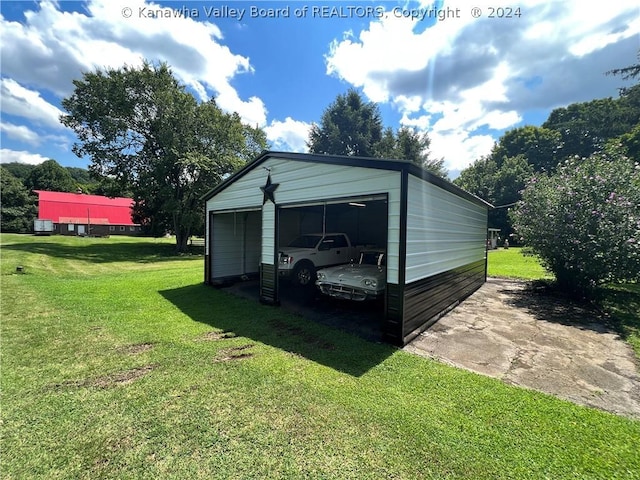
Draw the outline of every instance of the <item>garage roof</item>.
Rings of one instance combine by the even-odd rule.
[[[405,171],[414,176],[422,179],[454,194],[467,199],[482,206],[493,208],[491,204],[468,192],[448,181],[421,168],[409,161],[403,160],[380,159],[365,157],[287,152],[271,151],[263,151],[259,156],[237,172],[205,194],[202,199],[207,201],[252,170],[269,159],[273,158],[305,162],[322,163],[332,165],[343,165],[393,171]]]

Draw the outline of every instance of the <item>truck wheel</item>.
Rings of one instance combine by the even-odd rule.
[[[315,280],[316,273],[313,264],[306,262],[302,262],[295,266],[293,273],[293,280],[295,284],[303,287],[312,284]]]

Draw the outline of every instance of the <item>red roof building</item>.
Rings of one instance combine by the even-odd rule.
[[[38,219],[52,220],[55,232],[67,235],[93,235],[102,236],[112,234],[138,234],[141,230],[139,224],[134,223],[131,217],[132,213],[133,200],[129,198],[118,197],[112,198],[96,195],[36,190],[39,198],[38,203]]]

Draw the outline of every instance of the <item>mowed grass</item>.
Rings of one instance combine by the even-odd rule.
[[[553,275],[546,271],[535,256],[524,255],[521,248],[516,247],[512,247],[507,249],[501,248],[488,251],[488,264],[487,275],[493,277],[500,277],[522,279],[527,280],[548,279],[552,279]]]
[[[640,422],[574,404],[421,358],[386,345],[372,343],[203,285],[203,256],[171,256],[172,244],[148,239],[35,237],[2,234],[1,239],[2,322],[1,333],[2,478],[42,478],[215,478],[422,479],[465,478],[567,478],[616,479],[637,478],[640,471]],[[25,274],[14,272],[17,265],[23,266]]]

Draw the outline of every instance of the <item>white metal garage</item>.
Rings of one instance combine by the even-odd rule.
[[[279,304],[278,251],[282,239],[307,229],[323,230],[347,229],[362,242],[379,244],[384,240],[387,253],[387,289],[384,308],[386,319],[383,335],[391,343],[404,345],[437,319],[439,314],[476,290],[486,279],[486,235],[488,204],[448,182],[404,161],[267,151],[206,195],[206,233],[205,281],[210,284],[220,284],[252,276],[260,276],[260,298],[264,303]]]

